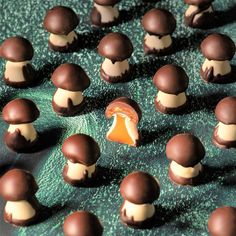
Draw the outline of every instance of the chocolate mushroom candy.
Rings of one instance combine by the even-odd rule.
[[[122,222],[128,226],[136,228],[146,228],[151,227],[154,222],[155,216],[155,207],[152,203],[159,197],[160,191],[159,182],[153,176],[148,173],[140,171],[136,171],[131,173],[124,178],[120,186],[120,192],[124,200],[120,210],[120,217]]]
[[[205,155],[205,149],[201,142],[198,138],[191,134],[187,133],[184,133],[173,136],[168,142],[166,148],[166,154],[167,158],[171,161],[169,168],[169,176],[172,181],[177,184],[182,185],[196,185],[200,179],[200,175],[203,170],[201,162]]]
[[[215,112],[216,117],[219,123],[217,125],[214,130],[213,137],[213,143],[217,146],[221,148],[236,148],[236,97],[226,97],[219,102],[216,107]]]
[[[1,177],[0,182],[0,195],[5,199],[6,203],[4,211],[4,220],[8,223],[18,226],[26,226],[32,224],[38,218],[40,209],[40,205],[35,195],[38,189],[38,187],[32,174],[26,171],[19,169],[12,169],[7,172]]]
[[[53,97],[52,104],[54,110],[58,115],[65,116],[72,116],[79,112],[83,110],[85,104],[85,100],[83,96],[83,91],[89,87],[90,83],[90,79],[85,72],[79,65],[68,63],[59,66],[54,72],[51,79],[53,83],[57,88],[57,89]]]
[[[208,36],[202,41],[201,46],[201,51],[204,56],[206,58],[201,68],[201,69],[200,73],[203,80],[207,82],[218,83],[223,83],[228,81],[232,79],[232,71],[231,66],[229,61],[232,59],[235,53],[235,45],[231,38],[225,35],[221,34],[211,34]]]
[[[115,32],[117,33],[110,33],[103,37],[98,46],[98,51],[101,56],[105,57],[105,59],[101,66],[100,71],[101,78],[107,82],[113,83],[125,81],[125,80],[129,79],[130,74],[131,70],[129,63],[127,59],[132,56],[133,50],[133,46],[129,38],[125,35],[121,33]]]
[[[184,0],[185,3],[189,5],[186,11],[184,16],[185,24],[190,27],[195,28],[208,28],[214,24],[214,10],[212,6],[212,2],[215,0]]]
[[[103,232],[103,227],[97,216],[92,213],[85,211],[77,211],[66,217],[63,227],[64,233],[65,236],[102,236]]]
[[[43,25],[46,30],[50,33],[49,42],[48,40],[49,46],[50,48],[55,51],[64,52],[69,52],[73,51],[77,48],[78,44],[78,36],[74,30],[78,26],[79,22],[79,18],[76,14],[71,8],[63,6],[56,6],[49,10],[48,10],[44,19]]]
[[[187,75],[182,67],[175,65],[169,64],[160,68],[156,73],[153,78],[153,82],[156,87],[159,90],[155,99],[155,106],[157,110],[162,113],[171,114],[177,114],[183,111],[187,106],[187,98],[185,92],[188,87],[189,79]]]
[[[96,172],[96,163],[100,155],[100,149],[98,143],[91,137],[85,134],[75,134],[66,139],[63,143],[62,148],[62,152],[67,159],[67,163],[63,171],[63,176],[65,181],[70,184],[76,186],[81,184],[85,184],[90,183],[94,179]]]
[[[235,236],[236,234],[236,207],[224,206],[216,209],[210,216],[208,222],[208,226],[209,234],[212,236]]]
[[[90,16],[91,24],[97,27],[110,26],[117,22],[119,15],[119,11],[116,5],[116,4],[120,2],[120,0],[94,0],[94,6],[92,10]]]
[[[173,15],[168,11],[164,9],[156,8],[152,8],[154,9],[149,10],[143,17],[141,22],[144,29],[147,33],[144,39],[144,50],[145,54],[154,54],[159,55],[159,56],[168,54],[171,52],[173,43],[172,40],[171,35],[174,31],[176,27],[176,21]]]
[[[0,47],[0,55],[3,59],[7,60],[5,68],[4,76],[4,80],[7,85],[14,87],[26,87],[32,84],[36,81],[35,71],[31,64],[32,59],[34,54],[34,50],[31,43],[26,39],[22,37],[16,36],[18,37],[12,37],[5,40]]]
[[[109,119],[113,117],[114,117],[113,123],[110,129],[107,133],[106,138],[110,141],[116,142],[124,144],[127,144],[131,146],[137,146],[139,143],[140,138],[139,133],[137,127],[138,123],[141,119],[142,113],[140,108],[138,104],[133,100],[127,97],[121,97],[114,100],[110,103],[106,109],[105,114],[105,116]]]
[[[28,99],[23,98],[19,98],[11,101],[5,105],[2,112],[3,120],[10,125],[8,129],[4,136],[4,140],[7,146],[11,149],[17,152],[21,152],[30,151],[36,146],[38,139],[38,135],[32,123],[39,117],[40,113],[37,107],[34,102]]]

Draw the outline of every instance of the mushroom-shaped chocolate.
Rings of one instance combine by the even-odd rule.
[[[107,82],[113,83],[125,81],[125,80],[129,79],[131,69],[127,59],[132,56],[133,50],[133,46],[129,38],[125,35],[121,33],[115,32],[117,33],[110,33],[103,37],[98,46],[98,51],[101,56],[105,57],[105,59],[100,68],[100,72],[101,78]]]
[[[67,163],[63,171],[63,176],[65,181],[70,184],[74,186],[81,185],[79,184],[85,185],[89,183],[94,179],[96,172],[96,163],[100,155],[100,149],[98,143],[91,137],[85,134],[75,134],[67,138],[63,143],[62,148],[62,152],[67,159]]]
[[[216,209],[210,216],[208,222],[208,226],[209,234],[212,236],[235,236],[236,234],[236,208],[234,207],[228,206],[224,206]]]
[[[232,76],[232,71],[231,66],[229,61],[232,59],[235,53],[235,45],[231,38],[225,35],[221,34],[211,34],[208,36],[202,41],[201,46],[201,51],[205,58],[206,58],[201,68],[200,72],[202,79],[206,81],[206,82],[219,83],[224,83],[230,80],[233,75]]]
[[[116,4],[120,2],[120,0],[94,0],[94,5],[91,12],[90,17],[91,23],[92,25],[97,27],[110,26],[117,22],[119,15],[119,11],[116,5]]]
[[[14,87],[26,87],[30,85],[35,82],[36,76],[35,71],[31,64],[32,59],[34,54],[34,50],[31,43],[26,39],[22,37],[16,36],[18,37],[12,37],[5,40],[0,47],[0,55],[3,59],[7,60],[5,68],[4,76],[4,80],[7,85]]]
[[[53,83],[57,88],[57,89],[53,97],[52,104],[54,110],[58,115],[65,116],[70,116],[74,115],[79,112],[83,109],[85,104],[85,100],[83,96],[83,91],[89,87],[90,83],[90,79],[85,72],[79,65],[68,63],[59,66],[54,72],[51,79]]]
[[[199,182],[200,175],[203,169],[201,162],[205,155],[205,149],[203,145],[199,139],[193,135],[188,133],[184,133],[173,136],[168,142],[166,148],[166,154],[167,158],[171,161],[169,168],[169,176],[172,181],[177,184],[184,185],[195,185]]]
[[[28,99],[23,98],[19,98],[11,101],[5,105],[2,112],[3,120],[10,125],[8,129],[4,136],[4,140],[7,146],[11,149],[17,152],[27,152],[32,150],[37,143],[38,139],[38,135],[32,123],[39,117],[40,113],[35,103]]]
[[[124,178],[120,186],[120,192],[124,200],[120,210],[120,217],[122,222],[127,225],[131,227],[138,228],[146,228],[151,227],[155,220],[155,207],[153,203],[159,196],[160,192],[160,188],[158,180],[148,173],[140,171],[136,171],[131,173]]]
[[[74,30],[78,26],[79,22],[79,17],[71,8],[63,6],[56,6],[49,10],[48,10],[44,19],[43,25],[46,30],[50,33],[49,42],[48,40],[49,46],[50,48],[55,51],[64,52],[69,52],[73,51],[77,48],[78,44],[78,36]]]
[[[226,97],[219,102],[216,107],[215,112],[216,117],[219,123],[217,125],[214,130],[213,137],[213,143],[217,146],[221,148],[236,148],[236,97]]]
[[[215,0],[184,0],[185,3],[189,5],[187,10],[186,11],[184,16],[185,24],[190,27],[195,28],[207,28],[213,25],[215,20],[214,16],[215,16],[213,7],[212,6],[212,2]]]
[[[153,82],[159,91],[155,99],[155,106],[158,111],[162,113],[172,114],[173,113],[178,113],[182,111],[187,105],[187,98],[185,92],[188,87],[189,81],[189,79],[187,75],[182,67],[175,65],[169,64],[160,68],[156,73],[153,78]]]
[[[97,216],[92,213],[85,211],[78,211],[73,213],[67,217],[66,218],[64,222],[63,228],[64,234],[66,236],[102,236],[103,232],[103,227]]]
[[[114,120],[112,125],[110,129],[107,133],[106,138],[110,141],[116,142],[124,144],[127,144],[131,146],[137,146],[139,142],[140,138],[139,133],[137,127],[139,121],[140,121],[142,114],[141,110],[138,104],[133,100],[127,97],[121,97],[114,100],[110,103],[106,109],[105,114],[105,116],[109,119],[113,117],[114,117]]]
[[[154,54],[159,55],[159,56],[168,54],[171,52],[173,43],[172,40],[171,35],[174,31],[176,27],[176,21],[173,15],[168,11],[164,9],[156,8],[154,8],[150,10],[143,16],[142,21],[142,25],[144,29],[147,33],[144,39],[144,50],[145,54]]]
[[[4,220],[8,223],[18,226],[24,226],[32,224],[38,218],[40,209],[40,205],[35,195],[38,189],[38,187],[32,174],[26,171],[19,169],[12,169],[7,172],[1,177],[0,182],[0,195],[5,199],[6,203],[4,211]]]

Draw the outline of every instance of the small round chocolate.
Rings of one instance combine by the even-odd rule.
[[[113,6],[121,1],[122,0],[95,0],[93,1],[99,5],[106,6]]]
[[[236,234],[236,209],[235,207],[225,206],[223,207],[217,208],[210,216],[208,222],[208,229],[211,236],[235,236]]]
[[[153,176],[148,173],[140,171],[136,171],[131,173],[124,178],[120,186],[120,192],[123,198],[128,201],[135,204],[139,204],[152,203],[159,197],[160,193],[160,187],[157,181]]]
[[[71,161],[73,163],[79,163],[83,164],[87,166],[93,165],[97,161],[100,156],[100,149],[98,143],[91,137],[85,134],[74,134],[68,138],[64,141],[62,147],[62,151],[65,157]]]
[[[227,97],[223,99],[217,104],[215,111],[215,113],[217,120],[227,125],[234,124],[236,124],[236,97]]]
[[[169,140],[166,146],[166,155],[169,160],[174,161],[180,165],[184,167],[192,167],[199,163],[204,157],[205,155],[205,149],[203,145],[199,139],[195,136],[189,133],[184,133],[176,135]]]
[[[34,196],[38,189],[38,187],[32,174],[24,170],[18,169],[12,169],[7,172],[1,177],[0,182],[0,195],[7,201],[16,201],[25,200],[30,198]]]
[[[142,115],[142,112],[138,104],[133,100],[127,97],[119,97],[111,102],[106,109],[105,114],[105,115],[108,119],[112,117],[115,113],[121,113],[127,115],[133,122],[137,124],[141,119]]]
[[[103,233],[103,227],[100,222],[98,218],[93,214],[89,212],[85,211],[78,211],[70,215],[65,219],[63,227],[64,235],[67,236],[101,236]]]
[[[142,25],[145,31],[146,31],[150,34],[161,36],[168,35],[173,33],[176,27],[176,21],[173,15],[168,11],[164,9],[159,8],[155,8],[150,10],[143,16],[142,21]]]
[[[39,117],[40,113],[37,107],[34,102],[28,99],[22,98],[18,98],[16,99],[15,99],[6,104],[2,111],[3,120],[9,124],[20,124],[31,123],[37,119]]]
[[[210,5],[214,0],[184,0],[185,3],[189,5],[193,5],[200,6]]]
[[[121,33],[116,32],[114,33],[110,33],[103,37],[98,46],[98,51],[100,55],[104,57],[109,59],[114,62],[118,61],[122,61],[128,58],[132,55],[133,51],[133,47],[132,43],[129,38],[125,35]]]
[[[59,88],[70,91],[83,91],[89,87],[90,85],[90,80],[86,73],[85,72],[79,65],[70,63],[65,63],[56,68],[57,69],[53,72],[51,80],[56,87]]]
[[[4,58],[6,60],[13,62],[20,62],[29,61],[33,58],[34,52],[34,50],[31,43],[26,39],[22,37],[18,36],[14,37],[12,37],[5,40],[0,47],[0,57]]]
[[[153,82],[157,89],[161,91],[169,94],[173,94],[177,95],[180,93],[184,92],[188,87],[189,82],[189,78],[186,73],[182,67],[175,65],[169,64],[160,68],[156,73],[153,78]]]
[[[207,59],[212,60],[220,61],[231,60],[233,57],[235,53],[236,47],[235,49],[235,45],[231,38],[226,35],[217,33],[219,34],[211,34],[204,39],[201,44],[201,51],[202,53]]]
[[[71,8],[63,6],[56,6],[49,10],[48,10],[44,19],[43,25],[46,30],[51,33],[59,35],[66,35],[68,34],[76,28],[79,23],[79,18],[76,14]]]

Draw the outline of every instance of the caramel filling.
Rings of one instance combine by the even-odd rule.
[[[67,44],[72,44],[72,42],[78,38],[77,34],[73,31],[72,31],[67,35],[59,35],[53,34],[51,33],[49,37],[49,40],[53,45],[61,47],[67,46]]]
[[[94,2],[94,7],[96,7],[97,11],[100,13],[101,17],[101,22],[103,23],[107,23],[112,22],[116,19],[118,18],[119,14],[119,12],[116,6],[105,6],[99,5],[95,3]]]
[[[88,174],[88,177],[91,178],[93,173],[95,172],[96,166],[95,164],[90,166],[86,166],[82,164],[78,163],[72,163],[72,162],[68,160],[67,162],[68,166],[67,176],[71,179],[78,180],[84,179],[83,178],[87,170]]]
[[[155,209],[154,205],[150,204],[135,204],[130,202],[126,200],[124,203],[122,208],[121,211],[126,211],[126,216],[130,218],[133,218],[134,221],[144,221],[152,217],[155,213]]]
[[[9,125],[8,132],[13,133],[18,129],[19,130],[20,130],[21,135],[24,136],[27,141],[33,142],[37,137],[37,133],[32,123],[28,123],[26,124],[20,124],[12,125],[14,124]]]
[[[7,61],[5,69],[5,75],[4,73],[5,78],[12,82],[24,82],[25,80],[23,72],[23,66],[25,66],[31,62],[29,61],[19,62],[15,62]]]
[[[165,107],[172,108],[176,108],[181,106],[186,103],[187,99],[185,93],[185,92],[178,94],[179,95],[168,94],[161,91],[159,91],[156,98],[157,102],[159,102]]]
[[[160,38],[158,37],[159,36],[151,35],[147,33],[144,39],[145,43],[145,44],[148,48],[153,49],[159,50],[164,49],[170,47],[172,43],[172,39],[170,35],[167,35]]]
[[[5,208],[5,212],[8,214],[12,215],[12,219],[17,220],[27,220],[32,218],[35,216],[36,212],[35,210],[28,201],[24,200],[20,200],[22,201],[7,201]]]
[[[198,6],[193,5],[189,5],[188,9],[186,10],[185,15],[187,17],[191,16],[193,13],[199,10]],[[209,12],[209,13],[213,12],[213,10],[212,6],[209,6],[208,8],[195,15],[194,20],[194,21],[200,18],[203,14],[204,13]]]
[[[199,163],[193,167],[184,167],[176,163],[177,162],[172,161],[170,165],[170,167],[172,171],[174,174],[184,178],[193,178],[199,175],[199,173],[202,169],[202,165],[203,164]]]
[[[122,76],[125,72],[129,70],[129,64],[127,60],[122,61],[118,61],[113,64],[112,61],[106,58],[103,63],[102,66],[102,68],[107,75],[114,77]]]
[[[110,129],[107,134],[107,139],[111,141],[117,142],[134,146],[136,145],[136,141],[138,140],[139,136],[137,126],[137,124],[133,122],[130,118],[125,115],[120,113],[116,113],[114,116],[114,120],[112,125]]]
[[[65,90],[64,89],[58,88],[55,94],[54,95],[53,99],[56,104],[61,107],[65,107],[64,108],[68,107],[68,99],[71,99],[74,106],[79,105],[83,100],[83,95],[81,91],[75,91],[77,92]]]
[[[233,124],[229,125],[224,124],[220,122],[219,122],[216,128],[218,128],[217,135],[222,139],[226,141],[235,141],[236,139],[236,125]]]
[[[228,60],[224,61],[218,61],[205,59],[205,60],[202,66],[202,70],[204,71],[212,67],[213,67],[213,74],[214,76],[221,75],[225,75],[231,72],[231,68],[230,63]]]

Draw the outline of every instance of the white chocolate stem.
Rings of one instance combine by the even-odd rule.
[[[145,41],[145,45],[151,49],[154,49],[159,50],[164,49],[170,47],[172,43],[172,39],[170,35],[167,35],[160,38],[158,36],[152,35],[151,35],[147,33],[144,39]]]
[[[213,67],[213,72],[214,76],[221,75],[225,75],[231,72],[231,66],[229,61],[228,60],[224,61],[218,61],[205,59],[205,60],[202,66],[202,70],[204,71],[209,68],[212,67]]]
[[[186,103],[187,99],[185,93],[185,92],[178,94],[179,95],[168,94],[161,91],[159,91],[156,98],[157,102],[159,102],[165,107],[172,108],[176,108],[181,106]]]
[[[103,63],[102,66],[102,68],[106,74],[113,77],[120,76],[125,73],[125,72],[129,70],[129,65],[128,60],[120,61],[118,61],[113,64],[112,61],[106,58]]]
[[[53,34],[51,33],[49,37],[49,41],[54,45],[56,46],[63,47],[65,46],[69,43],[70,44],[79,37],[77,35],[74,31],[72,31],[67,35],[59,35]]]
[[[229,125],[224,124],[220,122],[219,122],[217,126],[218,128],[217,135],[222,139],[226,141],[235,141],[236,139],[236,125],[233,124]]]
[[[94,3],[94,6],[100,14],[101,16],[101,22],[104,23],[109,23],[114,21],[115,20],[119,17],[119,12],[116,6],[104,6]]]

